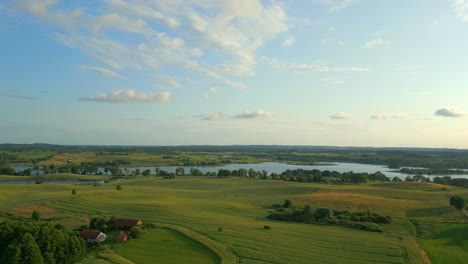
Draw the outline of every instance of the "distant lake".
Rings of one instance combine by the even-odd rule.
[[[325,163],[317,165],[295,165],[277,162],[263,162],[265,163],[245,164],[230,164],[218,166],[157,166],[147,167],[149,166],[141,167],[120,167],[123,172],[126,168],[130,172],[140,169],[142,171],[150,169],[152,174],[155,174],[155,168],[157,167],[168,172],[175,172],[176,168],[180,167],[184,168],[185,173],[189,173],[190,169],[194,168],[198,169],[204,173],[209,172],[218,172],[219,169],[236,170],[243,168],[247,170],[251,168],[257,171],[267,170],[268,174],[275,173],[281,173],[287,170],[302,169],[311,170],[315,169],[323,171],[325,170],[336,171],[342,173],[351,171],[357,173],[373,173],[380,171],[390,178],[397,177],[403,179],[408,176],[412,176],[414,175],[396,172],[392,172],[387,166],[367,164],[349,163],[336,162],[332,164],[330,163]],[[468,175],[423,175],[432,179],[435,177],[449,176],[453,178],[468,178]],[[14,167],[15,171],[19,172],[32,167]],[[31,174],[33,175],[37,172],[39,175],[44,173],[40,170],[36,170]],[[104,168],[99,168],[100,172],[104,173]]]
[[[41,184],[57,184],[78,185],[89,185],[100,184],[104,184],[104,181],[100,180],[61,180],[63,181],[57,180],[45,180],[40,183]],[[13,180],[11,181],[0,181],[0,184],[6,184],[23,185],[27,185],[36,184],[36,181],[31,180],[27,181],[19,181]]]
[[[397,177],[403,179],[408,176],[412,176],[416,175],[393,172],[391,171],[396,169],[391,169],[383,165],[362,164],[354,163],[348,163],[338,162],[324,163],[316,165],[297,165],[275,162],[263,162],[265,163],[249,164],[230,164],[222,166],[160,166],[159,169],[171,172],[175,172],[175,169],[179,167],[183,167],[186,173],[190,171],[190,168],[194,168],[198,169],[204,173],[209,172],[216,172],[220,169],[237,170],[241,168],[249,169],[251,168],[257,171],[266,170],[268,174],[275,173],[279,174],[289,169],[290,170],[300,169],[311,170],[315,169],[323,171],[325,170],[336,171],[342,173],[351,171],[355,173],[376,173],[378,170],[390,178]],[[468,178],[468,175],[423,175],[432,179],[438,176],[438,177],[449,176],[453,178]],[[155,173],[155,167],[141,167],[140,170],[142,171],[147,169],[151,169],[152,173]],[[131,171],[137,168],[127,168]]]

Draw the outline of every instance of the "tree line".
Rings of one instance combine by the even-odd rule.
[[[385,216],[369,212],[352,212],[345,210],[341,211],[323,207],[321,208],[314,208],[307,204],[302,208],[295,207],[290,200],[286,200],[282,205],[277,204],[272,207],[276,209],[266,217],[273,220],[307,223],[316,223],[346,226],[352,228],[375,232],[383,232],[379,224],[386,224],[391,223],[392,220],[390,216]]]

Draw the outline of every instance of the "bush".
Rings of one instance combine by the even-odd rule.
[[[117,185],[116,188],[116,190],[120,190],[118,191],[122,190],[122,189],[121,185]]]
[[[129,234],[132,238],[139,238],[143,235],[143,231],[140,227],[136,226],[135,226],[131,228],[130,227]]]
[[[41,217],[41,213],[38,211],[35,210],[32,212],[31,219],[35,221],[40,221]]]
[[[222,228],[220,227],[218,227],[218,232],[221,232],[222,230]]]
[[[457,195],[450,197],[450,205],[451,205],[460,210],[464,208],[465,202],[463,198]]]
[[[76,189],[73,189],[72,191],[72,195],[76,195],[77,193]]]
[[[268,225],[264,225],[264,229],[266,230],[270,230],[272,228]]]

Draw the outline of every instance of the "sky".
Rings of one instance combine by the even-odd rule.
[[[0,8],[0,143],[32,143],[110,145],[219,145],[242,144],[468,148],[468,4],[468,0],[395,0],[391,1],[357,0],[84,0],[76,1],[54,0],[1,0]]]

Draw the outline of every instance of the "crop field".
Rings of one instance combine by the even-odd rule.
[[[32,210],[39,210],[45,218],[56,217],[58,221],[70,228],[87,223],[92,216],[111,216],[141,219],[145,222],[155,223],[159,227],[142,238],[119,245],[109,242],[98,256],[92,255],[82,263],[125,263],[119,258],[136,263],[146,263],[144,252],[157,252],[166,259],[156,263],[180,263],[180,255],[207,259],[196,263],[216,263],[216,254],[225,263],[395,263],[424,263],[418,243],[417,230],[408,218],[439,221],[441,225],[440,239],[420,239],[422,245],[433,262],[438,264],[436,255],[456,262],[459,258],[468,256],[465,239],[459,236],[450,248],[440,249],[456,232],[466,232],[466,224],[448,225],[440,222],[447,219],[463,222],[463,215],[449,206],[447,192],[441,185],[426,183],[400,183],[353,185],[331,185],[237,178],[191,177],[185,176],[170,180],[153,177],[139,177],[111,182],[101,185],[0,185],[0,211],[24,217],[30,216]],[[336,226],[273,221],[266,218],[272,204],[282,203],[286,199],[290,199],[297,207],[308,203],[312,206],[355,211],[370,211],[390,216],[394,219],[393,223],[384,226],[382,234]],[[167,249],[167,242],[178,246],[177,254]],[[451,188],[451,192],[466,194],[466,190]],[[116,190],[117,183],[123,187],[121,191]],[[71,189],[76,189],[77,195],[71,195]],[[195,256],[194,251],[206,252]],[[265,230],[264,225],[269,225],[271,229]],[[202,251],[196,247],[212,250]]]

